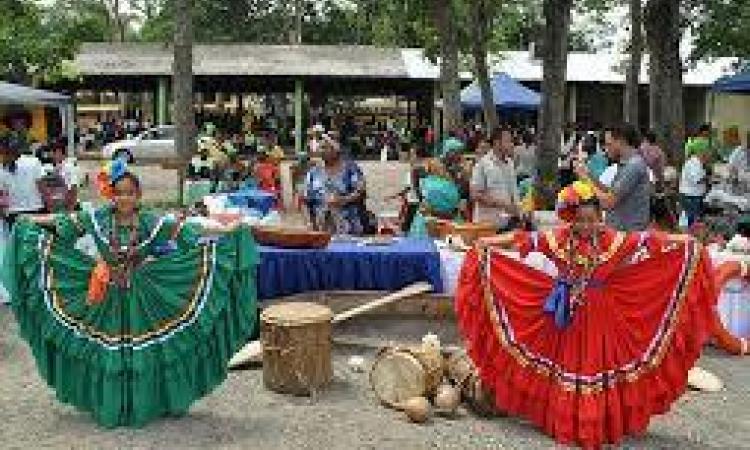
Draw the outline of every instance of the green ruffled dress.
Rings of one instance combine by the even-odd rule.
[[[111,262],[109,238],[113,222],[111,211],[106,208],[95,211],[56,216],[54,233],[26,221],[18,222],[11,236],[3,264],[4,278],[23,337],[31,346],[40,374],[55,391],[59,400],[91,413],[98,423],[106,427],[141,426],[161,416],[185,414],[193,402],[207,394],[226,378],[228,359],[257,332],[256,269],[258,254],[249,229],[240,228],[218,240],[201,240],[194,229],[186,225],[175,234],[175,222],[148,212],[140,212],[138,219],[138,255],[146,259],[131,272],[129,288],[110,284],[103,302],[93,306],[87,301],[89,280],[97,255]],[[128,242],[127,231],[120,229],[120,242]]]

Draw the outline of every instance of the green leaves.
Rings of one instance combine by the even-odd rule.
[[[691,34],[695,37],[694,41],[693,60],[708,57],[735,56],[750,61],[750,0],[691,0],[686,2],[685,11],[688,18]]]
[[[31,0],[0,0],[0,9],[5,13],[0,16],[0,77],[27,84],[33,84],[43,81],[50,81],[72,75],[63,61],[67,59],[72,59],[79,44],[85,41],[100,41],[107,37],[107,27],[95,8],[99,2],[92,0],[73,0],[59,1],[47,9],[41,7],[38,3]]]

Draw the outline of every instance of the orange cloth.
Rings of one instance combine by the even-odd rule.
[[[98,305],[104,301],[110,280],[110,269],[108,264],[103,260],[99,260],[92,271],[89,279],[88,294],[88,303],[91,305]]]

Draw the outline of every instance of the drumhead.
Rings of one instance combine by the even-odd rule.
[[[293,302],[291,303],[284,303],[270,306],[261,313],[261,321],[265,323],[271,323],[284,326],[294,326],[325,322],[329,322],[334,317],[331,309],[326,306],[309,302]]]

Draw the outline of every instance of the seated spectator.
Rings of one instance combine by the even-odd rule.
[[[192,158],[188,166],[187,177],[191,180],[206,180],[211,178],[211,171],[214,163],[213,159],[209,156],[209,149],[204,147]]]
[[[280,202],[281,190],[281,177],[280,168],[277,160],[272,157],[269,151],[263,151],[258,154],[258,160],[254,166],[254,170],[253,173],[258,183],[258,187],[263,190],[275,194],[277,197],[277,201]]]
[[[443,163],[437,160],[431,160],[427,165],[427,176],[419,180],[420,195],[422,200],[420,208],[412,223],[409,233],[411,237],[427,237],[426,221],[428,217],[452,221],[462,221],[460,213],[461,198],[459,188],[450,175]]]

